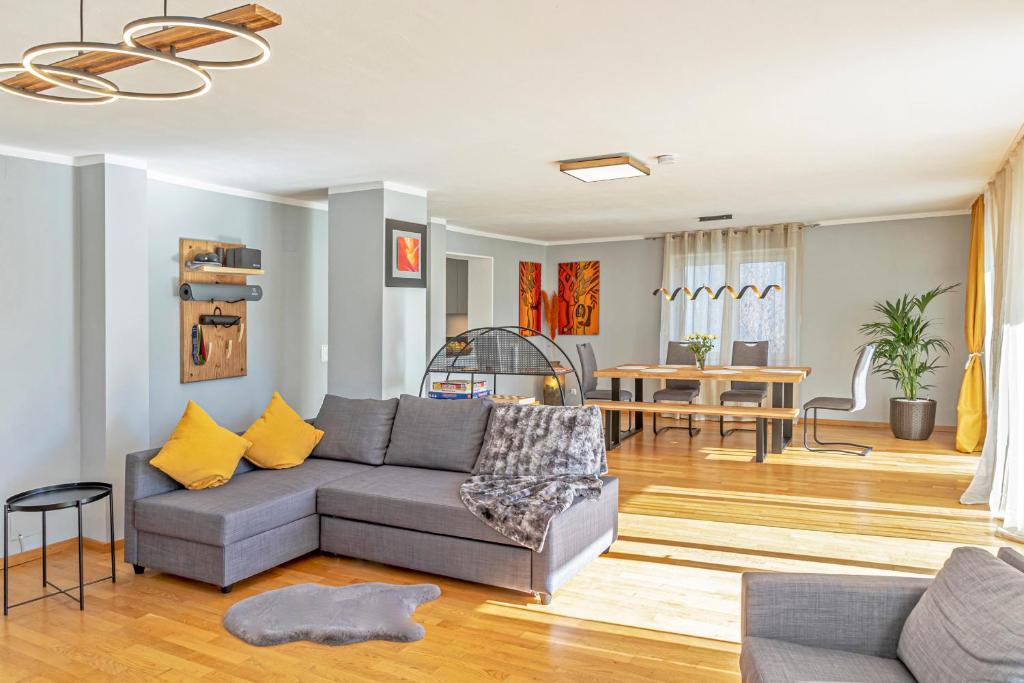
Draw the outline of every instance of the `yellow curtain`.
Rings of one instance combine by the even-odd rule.
[[[957,407],[956,449],[962,452],[973,452],[981,450],[986,432],[986,414],[984,376],[981,358],[985,336],[984,244],[984,218],[985,210],[983,197],[979,196],[971,207],[971,235],[966,293],[965,324],[965,336],[967,348],[970,354],[966,365]]]

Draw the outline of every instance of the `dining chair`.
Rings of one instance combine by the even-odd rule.
[[[701,384],[699,380],[682,380],[674,379],[666,381],[666,387],[655,392],[652,398],[654,402],[663,401],[693,403],[699,394]],[[666,358],[666,363],[670,365],[696,365],[696,357],[684,342],[673,341],[668,343]],[[657,423],[657,413],[653,413],[653,428],[655,436],[668,429],[685,429],[677,426],[666,426],[659,429]],[[693,415],[689,413],[687,429],[690,438],[700,432],[700,428],[694,429],[693,424]]]
[[[765,382],[732,381],[729,389],[720,394],[720,405],[727,403],[755,404],[760,407],[762,402],[767,398],[769,385]],[[769,341],[733,341],[730,365],[764,366],[768,365]],[[754,431],[756,430],[736,428],[725,430],[724,425],[724,416],[719,416],[720,436],[725,437],[737,431]]]
[[[590,343],[583,343],[576,346],[580,361],[581,375],[581,387],[584,399],[607,400],[612,400],[612,393],[610,389],[606,390],[597,388],[598,381],[594,374],[598,368],[595,354]],[[619,401],[632,401],[632,392],[620,388],[619,395]],[[628,428],[632,430],[632,414],[630,410]]]
[[[816,452],[832,452],[851,455],[866,456],[871,452],[873,446],[847,442],[823,442],[818,439],[817,432],[818,410],[827,410],[852,413],[862,410],[865,406],[867,399],[867,381],[876,347],[873,343],[860,349],[854,368],[851,386],[851,397],[816,397],[803,404],[803,445],[806,450]],[[813,448],[808,445],[807,423],[809,411],[813,411],[813,441],[818,446],[847,446],[859,449],[854,451],[837,448]]]

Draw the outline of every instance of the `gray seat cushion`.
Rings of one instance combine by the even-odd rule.
[[[908,617],[901,632],[897,654],[911,672],[923,683],[951,683],[963,681],[1024,681],[1024,574],[981,548],[961,547],[954,550]]]
[[[612,394],[611,390],[603,390],[595,389],[587,392],[584,398],[596,400],[612,400]],[[626,401],[632,401],[632,394],[630,391],[622,389],[619,393],[619,400]]]
[[[317,457],[376,465],[383,464],[390,439],[398,402],[395,398],[383,400],[371,399],[351,399],[326,394],[318,415],[312,424],[317,428],[324,431],[324,435],[312,453]]]
[[[655,391],[652,397],[654,401],[692,401],[699,395],[699,388],[680,389],[668,388]]]
[[[235,476],[224,486],[196,491],[182,489],[140,500],[135,503],[135,523],[138,530],[223,547],[314,514],[316,510],[316,491],[321,485],[374,468],[366,465],[310,457],[299,467],[277,470],[258,470]]]
[[[415,467],[468,473],[472,472],[480,452],[490,412],[490,403],[477,399],[447,400],[423,398],[404,395],[400,399],[385,460],[388,465]]]
[[[749,637],[743,641],[740,663],[743,683],[792,683],[812,681],[819,682],[896,683],[915,683],[915,679],[899,660],[842,651],[805,646],[778,640]]]
[[[515,546],[515,542],[498,533],[474,516],[461,501],[458,488],[468,479],[465,473],[387,465],[333,482],[320,488],[318,495],[317,510],[320,514],[373,523],[394,527]]]
[[[851,411],[854,407],[855,403],[852,398],[830,397],[817,397],[808,401],[804,405],[804,409],[811,409],[816,408],[828,410],[847,411]]]
[[[720,398],[720,402],[731,402],[758,403],[767,398],[768,393],[768,389],[730,389],[721,393]]]

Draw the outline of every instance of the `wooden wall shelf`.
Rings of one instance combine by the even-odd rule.
[[[247,301],[232,302],[180,301],[180,383],[185,383],[245,376],[247,372]],[[179,283],[202,283],[242,285],[246,284],[246,275],[253,274],[253,269],[243,269],[219,267],[189,270],[186,264],[198,255],[216,251],[218,247],[226,249],[247,246],[243,244],[181,238],[179,242]],[[204,343],[210,352],[205,365],[195,365],[192,356],[192,326],[198,324],[200,316],[216,314],[241,317],[240,325],[226,328],[209,325],[203,326]]]
[[[264,269],[258,269],[240,268],[209,265],[203,265],[198,268],[190,269],[189,272],[218,273],[229,275],[238,275],[245,276],[252,275],[252,276],[265,274]]]

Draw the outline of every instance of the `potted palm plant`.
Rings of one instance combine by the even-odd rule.
[[[870,340],[866,343],[876,345],[873,361],[873,372],[896,382],[903,396],[890,398],[890,425],[894,435],[899,439],[922,440],[929,438],[935,427],[936,401],[921,396],[921,392],[932,387],[925,383],[925,377],[938,369],[941,357],[949,354],[950,346],[946,340],[932,334],[932,321],[925,316],[926,308],[935,298],[954,289],[958,285],[940,286],[919,295],[905,294],[894,301],[876,302],[873,309],[881,315],[881,320],[864,324],[859,328]]]

